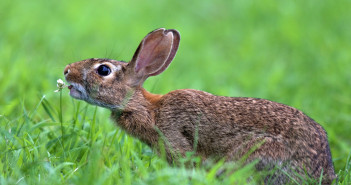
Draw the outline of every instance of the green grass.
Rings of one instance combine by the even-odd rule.
[[[220,178],[215,178],[216,171],[222,167],[221,163],[190,168],[170,166],[141,142],[127,135],[111,122],[108,111],[71,99],[64,89],[62,96],[62,109],[60,109],[60,94],[52,92],[56,89],[56,80],[63,77],[63,70],[66,64],[93,57],[129,60],[140,41],[150,31],[158,27],[174,28],[180,31],[182,38],[178,53],[174,61],[164,73],[146,80],[145,88],[154,93],[164,94],[174,89],[191,88],[207,91],[217,95],[232,96],[259,97],[287,104],[302,110],[322,125],[328,133],[335,169],[339,176],[341,184],[350,184],[351,122],[351,32],[349,24],[351,20],[351,1],[344,0],[328,1],[313,0],[282,1],[264,0],[255,2],[250,0],[230,1],[226,0],[212,1],[208,0],[182,1],[98,1],[94,2],[80,1],[32,1],[0,1],[0,168],[0,184],[219,184],[246,183],[247,177],[256,178],[249,166],[236,168],[236,173]],[[191,156],[183,161],[198,160]],[[227,165],[230,169],[235,165]]]

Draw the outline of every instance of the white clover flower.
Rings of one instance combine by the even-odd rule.
[[[61,88],[66,84],[60,79],[58,79],[57,82],[57,87]]]
[[[57,85],[58,89],[53,92],[58,92],[62,90],[63,88],[67,87],[63,81],[64,80],[58,79],[57,81]]]

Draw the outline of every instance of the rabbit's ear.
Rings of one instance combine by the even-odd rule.
[[[132,80],[134,85],[141,85],[146,78],[150,76],[154,76],[159,74],[165,70],[169,65],[175,56],[176,52],[177,52],[180,40],[180,36],[178,31],[170,29],[171,30],[166,30],[163,28],[152,31],[142,40],[131,61],[128,65],[128,67],[131,71],[132,75]]]

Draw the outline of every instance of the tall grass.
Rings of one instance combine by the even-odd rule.
[[[184,165],[176,166],[169,166],[165,159],[155,156],[149,147],[129,137],[122,131],[118,129],[111,129],[103,133],[101,129],[95,128],[97,108],[88,106],[81,107],[79,102],[76,108],[76,116],[70,120],[54,121],[62,116],[63,110],[54,111],[55,106],[43,98],[39,104],[46,107],[50,107],[54,109],[46,109],[48,115],[53,115],[52,119],[39,122],[31,119],[38,112],[23,110],[26,114],[21,118],[10,121],[3,117],[1,121],[2,128],[0,133],[4,136],[1,141],[2,153],[2,159],[0,165],[2,170],[1,177],[1,184],[119,184],[225,184],[231,184],[235,182],[245,182],[252,174],[252,166],[241,167],[233,174],[224,179],[216,178],[216,172],[225,166],[222,161],[212,166],[202,167],[196,164],[193,168],[185,167],[184,163],[200,161],[190,155],[180,161]],[[20,127],[12,129],[9,125],[12,121],[26,123],[21,132]],[[61,136],[63,128],[66,134]],[[90,117],[86,113],[93,113]],[[233,166],[227,164],[228,168]]]
[[[339,175],[339,184],[350,184],[350,178],[351,124],[351,72],[351,32],[348,24],[351,20],[351,1],[344,0],[328,1],[313,0],[309,1],[282,1],[264,0],[260,1],[242,0],[234,1],[220,0],[215,2],[210,0],[178,1],[98,1],[94,2],[80,1],[33,1],[5,0],[0,2],[0,184],[224,184],[256,182],[251,166],[238,167],[235,173],[221,178],[215,177],[218,170],[227,165],[220,163],[190,168],[169,165],[141,142],[127,135],[110,121],[108,111],[70,99],[65,90],[60,94],[54,93],[57,78],[63,78],[64,65],[90,57],[110,58],[124,60],[130,59],[140,40],[151,30],[162,27],[179,29],[182,37],[180,48],[175,60],[161,76],[149,78],[144,87],[154,93],[164,94],[174,89],[191,88],[207,91],[217,95],[232,96],[260,97],[287,104],[302,110],[325,128],[328,134],[336,171]],[[190,154],[184,161],[199,160]]]

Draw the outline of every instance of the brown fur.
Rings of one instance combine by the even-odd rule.
[[[171,30],[158,29],[146,36],[139,46],[131,62],[127,63],[106,59],[90,59],[74,63],[67,66],[64,73],[68,82],[72,83],[75,89],[79,89],[77,84],[81,85],[85,92],[76,95],[71,91],[73,97],[84,100],[90,103],[109,108],[112,112],[111,117],[118,125],[129,133],[156,149],[160,139],[165,138],[168,161],[172,162],[175,152],[182,155],[186,152],[196,150],[197,154],[206,158],[212,157],[219,158],[224,157],[228,160],[235,161],[239,160],[249,153],[246,163],[258,159],[259,161],[256,165],[256,170],[269,170],[277,167],[294,177],[296,172],[303,176],[307,175],[317,180],[323,172],[323,184],[330,184],[336,177],[334,170],[326,133],[320,125],[300,111],[292,107],[267,100],[254,98],[237,98],[217,96],[201,91],[186,89],[173,91],[163,95],[152,94],[142,88],[142,84],[147,77],[159,74],[166,69],[176,53],[180,38],[178,32]],[[279,170],[266,178],[265,183],[279,184],[292,182]],[[102,64],[107,65],[113,70],[109,76],[100,76],[95,69]],[[196,132],[198,133],[197,143],[194,144]]]
[[[162,97],[162,95],[157,94],[153,94],[145,90],[146,89],[141,88],[141,90],[142,94],[147,101],[151,103],[150,104],[156,107],[159,105],[159,102]]]

